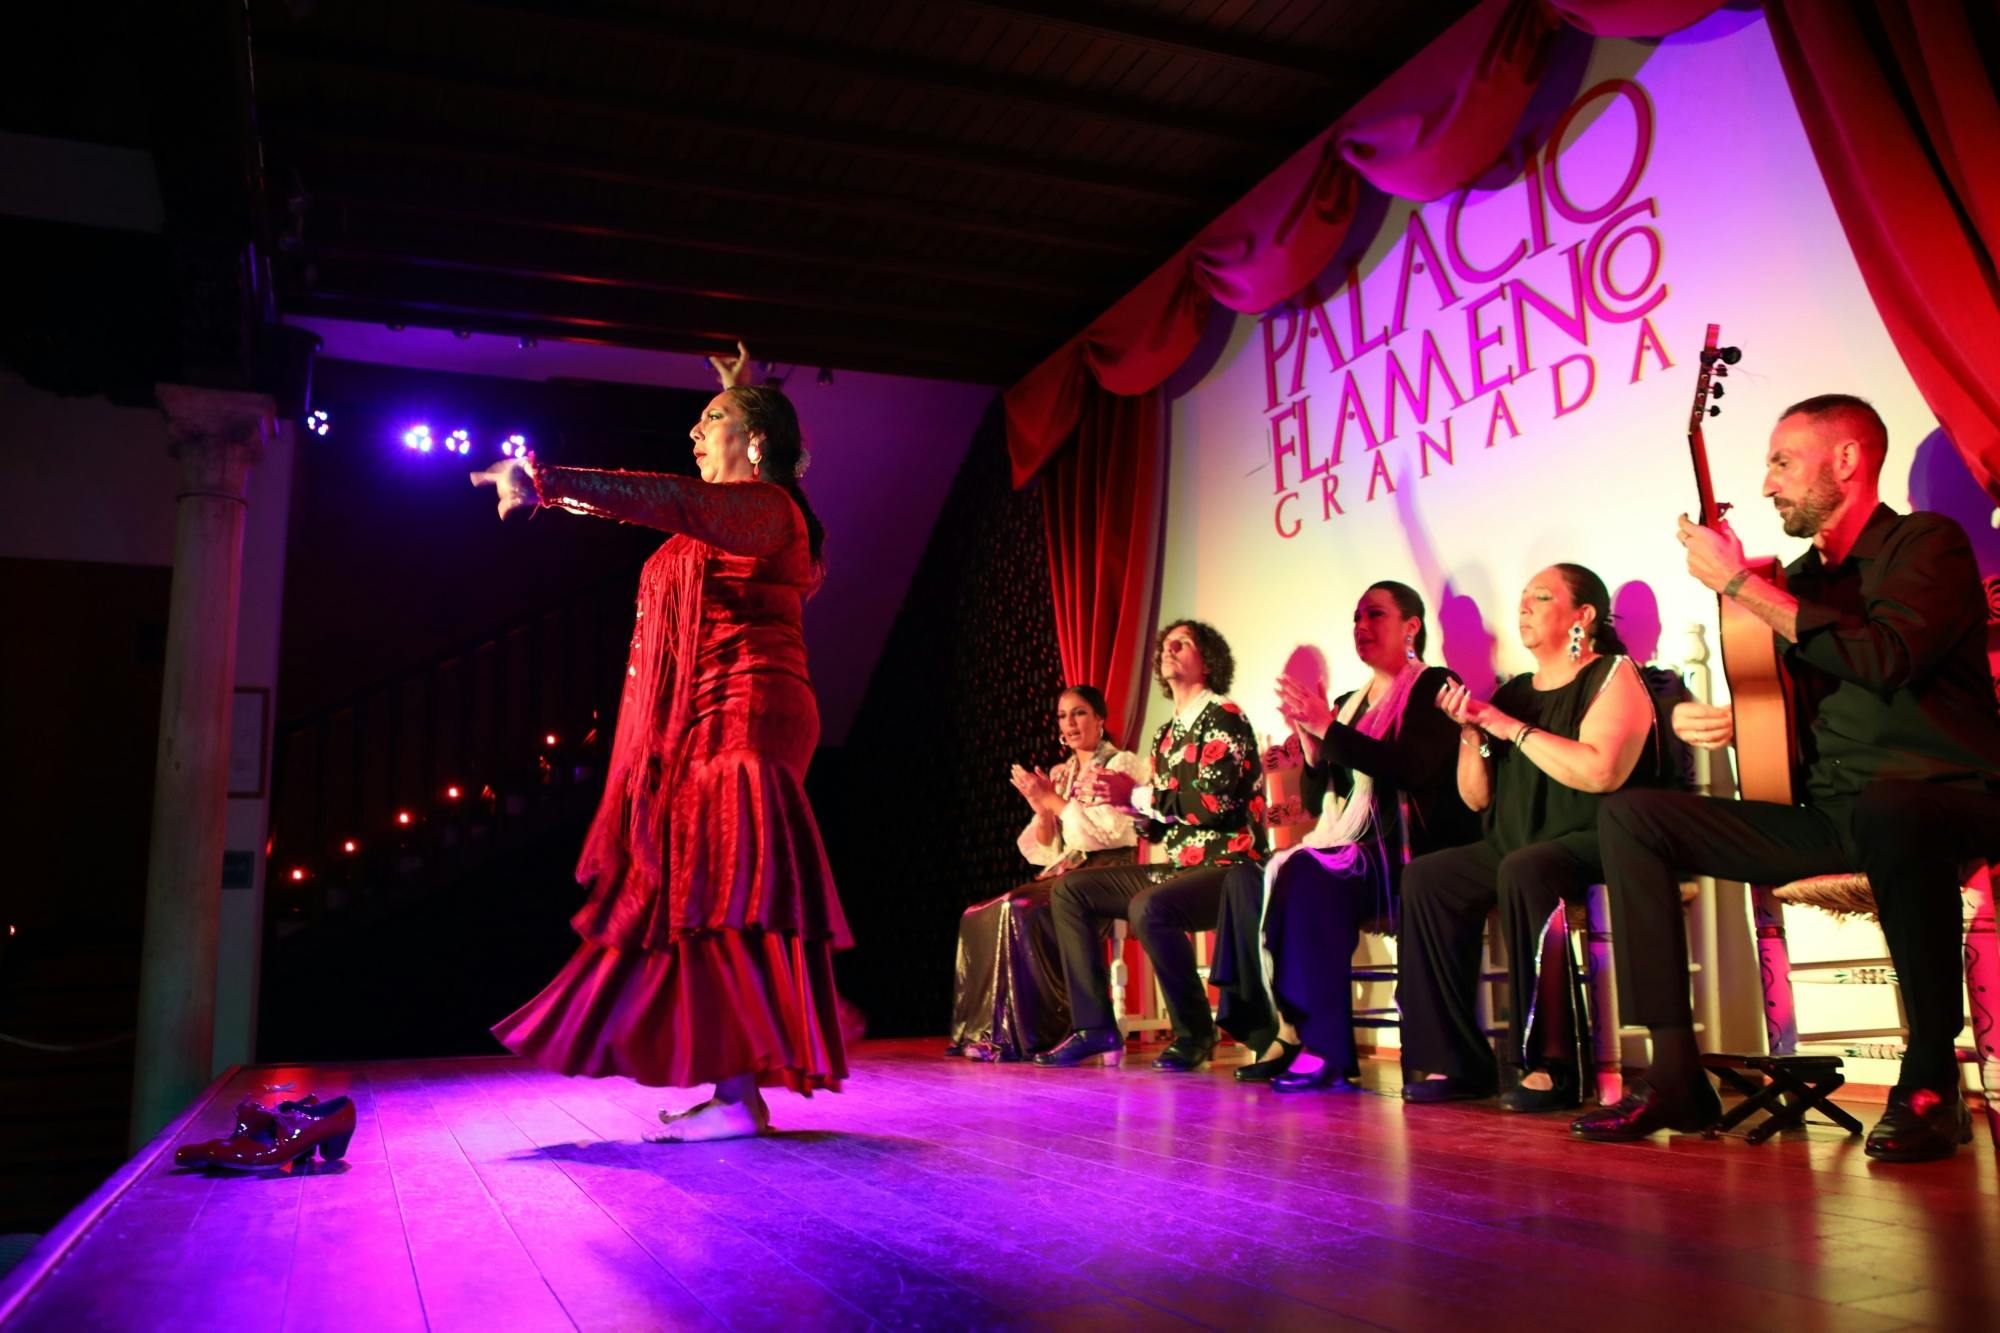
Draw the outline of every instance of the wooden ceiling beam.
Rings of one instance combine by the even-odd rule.
[[[335,240],[385,246],[427,243],[441,234],[516,234],[519,248],[556,246],[555,254],[590,252],[602,260],[633,250],[673,256],[682,262],[702,262],[702,256],[723,256],[843,270],[1046,298],[1067,304],[1097,283],[1066,276],[1007,271],[983,262],[939,262],[851,246],[817,246],[794,236],[748,236],[674,228],[597,216],[537,216],[518,211],[520,200],[512,200],[513,213],[466,200],[444,204],[423,198],[395,198],[341,189],[313,193],[309,236],[318,236],[323,226]]]
[[[511,232],[539,238],[556,237],[556,244],[588,243],[607,259],[606,245],[655,252],[693,262],[710,255],[839,269],[845,272],[918,279],[941,284],[990,289],[1069,302],[1091,288],[1081,280],[1013,271],[972,260],[950,263],[831,245],[794,244],[780,239],[663,227],[656,221],[523,213],[518,197],[502,208],[459,199],[447,205],[428,199],[351,192],[344,188],[312,192],[309,235],[317,234],[322,219],[338,239],[379,246],[426,240],[444,227],[455,233],[473,227],[488,235]],[[417,219],[414,229],[396,225],[394,219]]]
[[[980,12],[1213,64],[1229,64],[1263,76],[1278,75],[1293,81],[1364,94],[1393,71],[1379,61],[1350,54],[1337,55],[1218,31],[1201,25],[1150,16],[1143,10],[1111,7],[1086,0],[940,0],[958,9]],[[1328,123],[1345,107],[1330,108]]]
[[[586,26],[619,36],[643,38],[688,49],[828,71],[846,78],[860,77],[957,98],[968,98],[1019,110],[1044,111],[1078,119],[1102,121],[1215,142],[1262,153],[1294,147],[1325,126],[1304,129],[1240,119],[1224,112],[1179,110],[1126,97],[997,72],[978,65],[955,64],[853,44],[801,38],[785,32],[736,23],[718,24],[688,16],[638,10],[601,0],[453,0],[457,4],[521,15],[573,27]]]
[[[775,310],[811,311],[869,321],[894,321],[916,328],[956,328],[1014,333],[1028,340],[1057,341],[1074,330],[1072,320],[1060,314],[1040,316],[1019,308],[969,302],[961,307],[903,304],[793,282],[766,288],[734,275],[723,281],[702,282],[698,273],[676,279],[663,272],[550,267],[545,263],[528,263],[516,252],[505,251],[473,236],[464,236],[446,253],[339,243],[306,243],[300,253],[321,271],[338,264],[489,278],[586,290],[594,296],[675,296],[699,301],[767,307]]]
[[[1053,348],[970,348],[934,341],[916,345],[852,336],[833,337],[765,330],[613,319],[562,312],[511,310],[491,304],[384,298],[376,293],[319,291],[286,302],[287,313],[331,317],[392,326],[414,326],[515,337],[529,336],[592,344],[645,348],[704,356],[729,348],[738,338],[748,338],[760,359],[790,366],[819,366],[998,385],[1010,383]]]
[[[725,176],[686,178],[674,176],[670,164],[561,145],[535,144],[440,134],[397,134],[385,129],[295,119],[281,110],[266,115],[266,139],[286,151],[333,151],[380,158],[404,158],[583,180],[658,193],[691,193],[808,213],[821,212],[907,225],[916,222],[969,235],[985,235],[1083,252],[1143,259],[1180,244],[1174,228],[1116,229],[1029,218],[1011,219],[986,210],[969,209],[944,201],[887,195],[880,192],[836,190],[733,169]],[[316,183],[310,174],[305,178],[309,194]]]
[[[1031,154],[972,147],[879,128],[813,122],[746,107],[723,107],[613,90],[594,80],[542,76],[532,80],[508,81],[462,56],[450,54],[398,55],[339,40],[280,35],[263,37],[257,46],[260,66],[311,70],[337,81],[379,78],[455,96],[485,96],[517,103],[538,101],[568,111],[615,112],[658,123],[722,134],[741,133],[802,146],[817,152],[840,151],[919,166],[1218,211],[1230,201],[1198,182]]]

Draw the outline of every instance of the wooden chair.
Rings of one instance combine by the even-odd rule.
[[[1802,1032],[1798,1028],[1793,989],[1795,984],[1896,985],[1893,963],[1885,957],[1794,964],[1789,957],[1782,916],[1782,905],[1810,907],[1838,916],[1878,916],[1872,889],[1865,875],[1849,873],[1810,877],[1758,893],[1758,929],[1764,986],[1768,1044],[1773,1055],[1796,1055],[1802,1047],[1827,1047],[1833,1055],[1854,1058],[1896,1058],[1902,1051],[1903,1027]],[[1995,906],[1990,867],[1982,866],[1969,875],[1962,889],[1964,938],[1962,959],[1974,1042],[1958,1049],[1959,1060],[1971,1067],[1979,1081],[1989,1134],[2000,1149],[2000,1108],[1994,1099],[2000,1091],[2000,935],[1996,935]]]

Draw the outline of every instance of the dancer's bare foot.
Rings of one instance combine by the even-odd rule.
[[[674,1113],[663,1110],[659,1113],[665,1129],[645,1135],[647,1143],[700,1142],[754,1136],[768,1132],[770,1123],[769,1109],[762,1097],[754,1074],[744,1074],[720,1081],[715,1086],[715,1096],[685,1111]]]
[[[660,1131],[648,1133],[644,1137],[648,1143],[693,1143],[756,1136],[769,1132],[769,1110],[759,1097],[754,1103],[748,1100],[729,1103],[712,1100],[669,1120]]]

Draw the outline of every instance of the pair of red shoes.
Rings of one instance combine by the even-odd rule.
[[[174,1161],[180,1166],[212,1166],[235,1170],[257,1170],[284,1166],[318,1151],[323,1160],[334,1161],[344,1156],[356,1127],[356,1111],[351,1099],[343,1095],[321,1103],[313,1093],[297,1101],[284,1101],[271,1110],[253,1098],[245,1098],[238,1106],[235,1130],[231,1137],[177,1147]]]

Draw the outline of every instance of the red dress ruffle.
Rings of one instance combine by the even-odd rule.
[[[690,1086],[748,1073],[801,1092],[835,1088],[846,1073],[830,953],[852,944],[802,780],[819,736],[817,706],[807,673],[800,612],[813,576],[799,511],[779,488],[760,484],[710,485],[681,478],[554,469],[542,473],[543,495],[587,512],[677,529],[642,570],[632,647],[603,797],[576,870],[590,897],[572,920],[583,946],[543,992],[492,1030],[510,1048],[564,1075],[629,1077],[652,1086]]]

